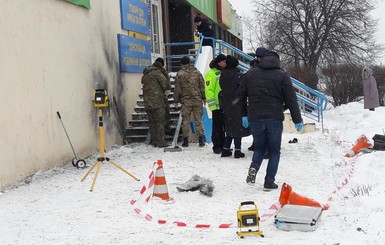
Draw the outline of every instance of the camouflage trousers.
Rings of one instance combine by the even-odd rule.
[[[146,112],[148,116],[149,121],[149,125],[152,142],[152,144],[159,147],[163,147],[166,145],[165,138],[165,109],[163,106],[162,108],[154,109],[147,109]]]
[[[204,134],[202,123],[203,106],[202,102],[197,101],[197,102],[190,103],[192,102],[183,103],[182,106],[181,110],[183,121],[182,126],[182,130],[183,138],[188,138],[190,129],[190,123],[192,119],[195,123],[197,131],[197,135],[199,136],[203,136]]]
[[[170,106],[167,99],[165,99],[165,130],[166,132],[171,131],[171,119],[170,110]]]

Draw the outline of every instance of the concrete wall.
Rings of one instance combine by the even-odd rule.
[[[114,144],[122,144],[122,132],[113,101],[114,96],[121,112],[121,122],[126,125],[133,110],[141,87],[140,80],[141,74],[120,74],[119,69],[117,42],[117,33],[128,34],[121,29],[119,0],[91,0],[92,9],[88,10],[61,0],[12,0],[10,1],[1,1],[0,14],[0,95],[1,114],[0,139],[1,158],[0,163],[0,190],[7,186],[14,184],[37,171],[52,168],[69,162],[74,156],[56,113],[60,112],[64,123],[77,154],[82,158],[98,153],[99,141],[97,118],[97,109],[93,108],[92,99],[94,89],[103,88],[108,90],[110,98],[110,107],[104,110],[106,151]]]

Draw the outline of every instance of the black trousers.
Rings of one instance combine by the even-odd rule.
[[[224,115],[222,110],[216,110],[212,111],[212,137],[211,137],[213,145],[213,150],[222,150],[224,145],[225,139],[225,130]]]

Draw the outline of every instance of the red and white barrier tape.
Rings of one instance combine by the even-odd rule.
[[[140,193],[140,198],[138,199],[142,199],[143,198],[145,193],[148,192],[148,194],[145,198],[145,203],[148,203],[150,200],[152,196],[152,191],[148,191],[152,189],[153,189],[155,181],[155,175],[154,170],[155,165],[159,165],[156,163],[154,163],[152,169],[152,170],[148,177],[149,180],[147,186],[145,185],[143,185],[139,193]],[[131,206],[134,206],[137,202],[138,200],[136,199],[132,199],[130,202]]]
[[[130,204],[133,209],[134,213],[141,216],[146,220],[150,222],[155,221],[159,224],[173,224],[179,227],[207,228],[227,228],[236,227],[231,223],[222,223],[215,225],[204,223],[197,224],[193,225],[189,225],[188,223],[180,221],[168,221],[164,219],[155,219],[152,215],[145,213],[142,209],[138,207],[134,207],[137,203],[137,199],[131,199]],[[140,200],[145,196],[145,204],[149,202],[152,196],[152,192],[151,190],[154,186],[155,178],[154,169],[158,169],[159,165],[156,161],[153,165],[153,169],[149,175],[149,182],[147,186],[143,185],[140,191]],[[275,203],[269,207],[269,212],[260,216],[262,222],[275,215],[278,211],[280,207],[279,203]]]
[[[325,207],[324,211],[330,207],[330,204],[329,204],[332,200],[334,195],[339,191],[345,186],[349,183],[349,181],[353,174],[355,170],[356,161],[357,159],[361,154],[357,154],[357,155],[353,157],[351,162],[352,164],[348,175],[339,185],[332,193],[327,199],[327,203],[324,205]]]
[[[215,225],[204,223],[197,224],[193,225],[189,225],[188,223],[180,221],[170,221],[163,219],[156,219],[151,215],[143,212],[141,208],[134,207],[137,203],[137,199],[133,199],[129,202],[133,209],[134,213],[141,216],[146,220],[150,222],[155,221],[159,224],[173,224],[179,227],[207,228],[229,228],[234,227],[233,223],[222,223]],[[330,207],[330,203],[332,200],[334,195],[350,182],[349,181],[353,174],[355,170],[356,160],[362,154],[359,154],[352,158],[352,165],[348,175],[332,193],[327,199],[327,204],[323,205],[323,209],[326,210]],[[152,191],[150,190],[154,187],[155,177],[154,169],[158,169],[159,165],[156,161],[153,165],[153,169],[149,176],[149,182],[147,186],[143,186],[140,191],[140,196],[141,198],[145,197],[145,203],[149,202],[152,196]],[[260,216],[261,220],[259,221],[263,222],[273,216],[278,212],[280,208],[280,204],[278,202],[273,204],[269,207],[268,212]]]

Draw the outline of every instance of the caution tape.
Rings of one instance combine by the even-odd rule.
[[[131,199],[130,204],[134,213],[143,217],[147,221],[151,222],[155,222],[162,225],[168,224],[172,224],[178,227],[189,227],[205,229],[206,228],[229,228],[236,227],[231,223],[222,223],[214,225],[206,223],[190,224],[183,221],[169,221],[165,219],[158,219],[149,214],[144,212],[140,207],[135,207],[139,200],[144,199],[144,202],[147,203],[151,200],[152,195],[152,191],[150,191],[154,188],[155,178],[155,174],[154,169],[158,169],[159,163],[155,162],[152,170],[148,177],[148,185],[143,185],[139,192],[140,196],[138,199]],[[352,158],[352,164],[348,175],[331,194],[327,199],[327,204],[322,205],[324,210],[326,210],[330,207],[330,203],[333,199],[333,196],[344,187],[347,185],[355,170],[357,159],[361,154],[358,154]],[[269,207],[268,211],[260,216],[260,223],[265,221],[276,214],[280,210],[281,206],[279,202],[273,204]]]
[[[148,177],[149,180],[147,186],[145,185],[143,185],[139,193],[140,193],[140,198],[138,199],[133,199],[130,201],[130,205],[133,206],[138,202],[136,201],[143,199],[145,193],[148,192],[149,192],[145,198],[145,203],[148,203],[150,200],[152,196],[152,192],[148,190],[154,189],[153,188],[155,183],[155,175],[154,171],[155,167],[157,164],[157,162],[155,162],[152,167],[152,170]]]
[[[352,158],[352,163],[348,176],[344,178],[344,179],[338,186],[331,194],[327,199],[327,203],[324,206],[324,210],[327,210],[330,206],[330,204],[329,204],[332,200],[334,195],[339,191],[345,186],[349,183],[349,181],[353,174],[354,173],[357,159],[361,154],[361,153]]]
[[[145,203],[147,203],[151,200],[152,194],[151,189],[153,189],[155,181],[155,176],[154,169],[157,169],[159,165],[157,162],[154,162],[152,170],[148,177],[148,185],[143,185],[139,192],[140,196],[138,199],[132,199],[130,202],[131,207],[133,208],[133,212],[138,215],[142,216],[146,221],[152,222],[154,221],[159,224],[163,225],[168,224],[172,224],[178,227],[188,227],[205,229],[208,228],[218,228],[223,229],[235,227],[232,223],[221,223],[216,225],[205,223],[200,223],[191,225],[183,221],[170,221],[163,219],[158,219],[149,214],[144,212],[140,207],[135,207],[140,199],[144,199]],[[277,213],[280,208],[280,204],[278,202],[271,205],[267,213],[260,216],[261,222],[265,221],[269,218]]]

